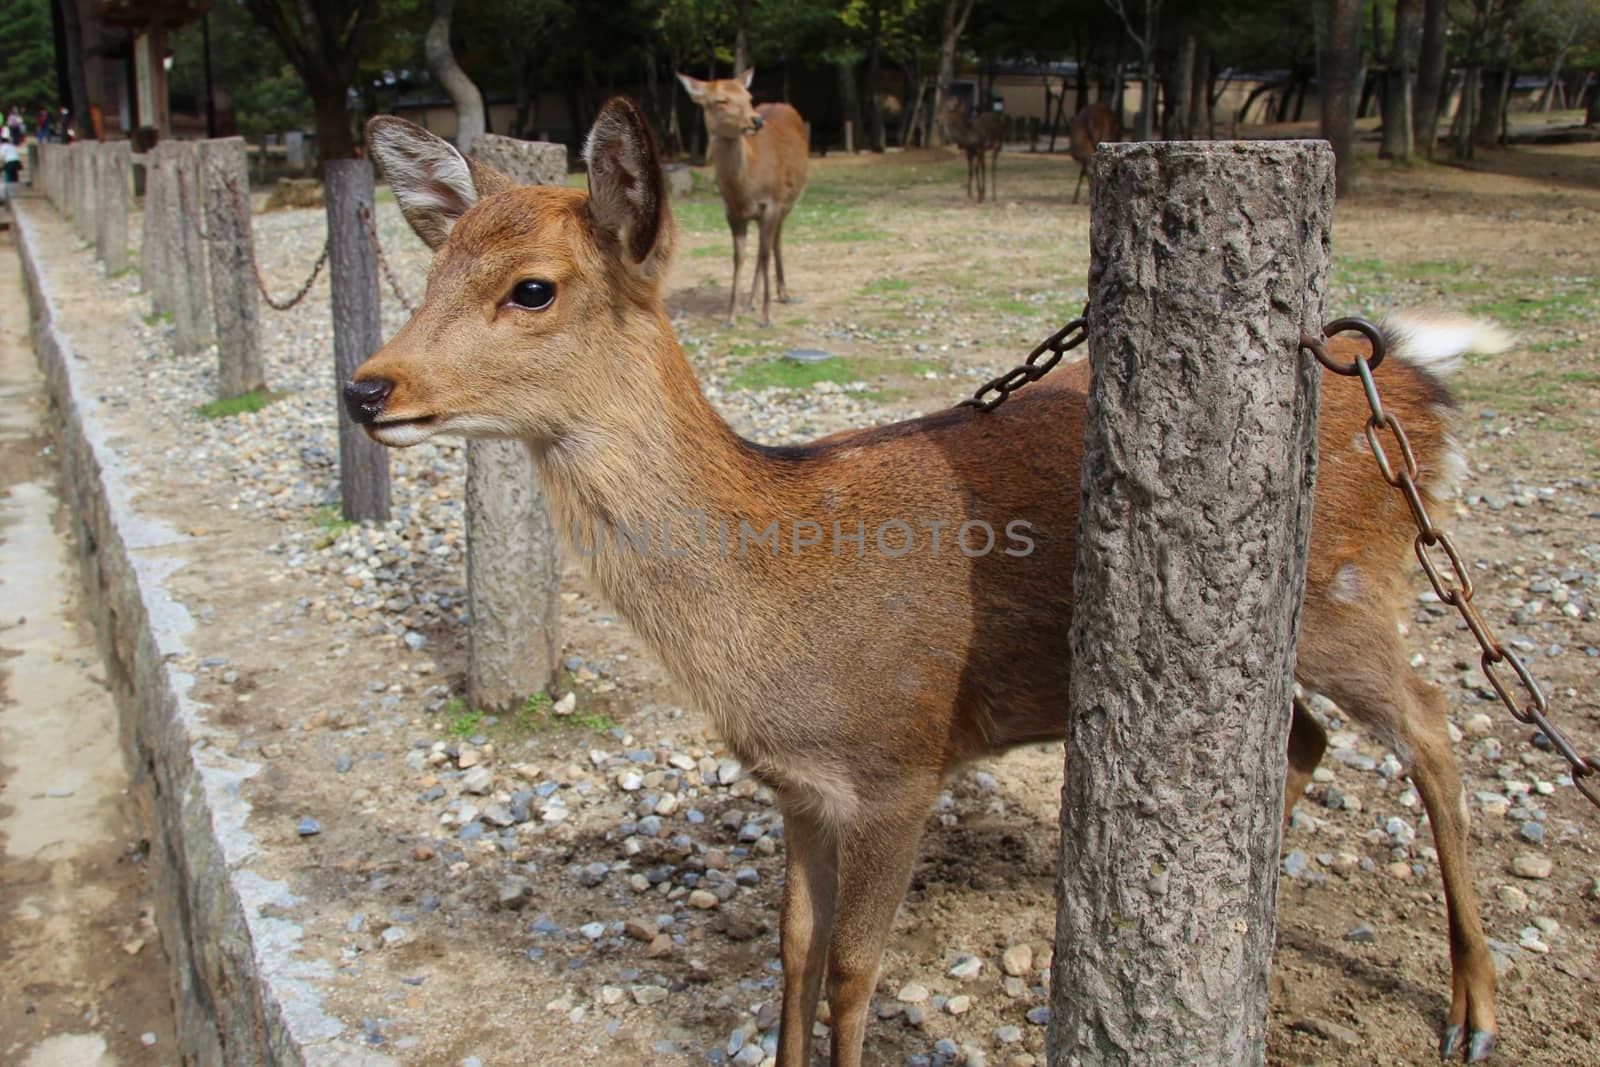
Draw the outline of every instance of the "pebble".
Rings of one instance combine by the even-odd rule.
[[[969,980],[976,977],[981,971],[983,964],[981,958],[970,956],[962,956],[947,972],[949,976],[963,980]]]
[[[1527,910],[1530,902],[1527,893],[1517,886],[1510,884],[1503,884],[1496,888],[1496,898],[1501,906],[1514,913],[1520,913]]]
[[[949,998],[945,1003],[944,1008],[950,1015],[957,1016],[965,1014],[971,1008],[972,998],[965,994],[959,994]]]
[[[605,934],[606,928],[606,924],[596,921],[579,926],[579,933],[585,938],[591,941],[596,941]]]
[[[155,1032],[147,1031],[140,1035],[140,1042],[145,1047],[153,1047],[157,1044],[158,1038]]]
[[[1532,880],[1541,880],[1549,878],[1554,868],[1553,861],[1543,855],[1523,852],[1514,856],[1511,864],[1512,872],[1519,877]]]
[[[1374,943],[1376,939],[1376,931],[1370,924],[1362,923],[1349,930],[1344,936],[1345,941],[1357,943]]]
[[[1545,829],[1542,823],[1530,820],[1523,823],[1519,829],[1518,834],[1523,841],[1533,844],[1542,844],[1545,840]]]
[[[911,982],[901,987],[895,998],[903,1004],[921,1004],[928,1000],[930,994],[926,987],[916,982]]]
[[[1009,1025],[996,1028],[993,1035],[997,1044],[1004,1045],[1014,1044],[1022,1040],[1022,1032],[1019,1027]]]
[[[1027,1010],[1025,1017],[1030,1024],[1037,1026],[1044,1026],[1048,1024],[1051,1018],[1051,1009],[1047,1006],[1038,1006]]]
[[[655,985],[633,985],[630,990],[635,1002],[641,1006],[648,1006],[660,1003],[668,998],[668,989]]]
[[[709,910],[719,907],[720,901],[716,894],[702,889],[697,889],[688,894],[688,902],[690,906],[700,910]]]
[[[1027,976],[1031,973],[1033,964],[1033,951],[1030,945],[1023,943],[1008,947],[1003,953],[1001,962],[1004,973],[1010,976],[1019,978]]]
[[[1290,878],[1299,879],[1305,874],[1309,861],[1306,853],[1299,851],[1293,851],[1284,856],[1282,864],[1284,874]]]
[[[319,821],[313,818],[307,817],[303,817],[298,821],[297,828],[297,834],[301,837],[308,837],[320,834],[321,829]]]

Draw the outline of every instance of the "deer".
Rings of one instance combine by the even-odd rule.
[[[1100,143],[1119,140],[1122,132],[1120,116],[1104,102],[1096,101],[1082,109],[1071,119],[1068,151],[1071,158],[1080,163],[1080,171],[1074,192],[1073,203],[1078,203],[1083,184]]]
[[[974,173],[977,180],[977,202],[981,204],[985,197],[985,175],[987,170],[987,184],[991,200],[995,194],[997,164],[1004,133],[1004,120],[997,112],[983,112],[969,120],[965,106],[959,98],[951,96],[946,98],[940,109],[940,120],[948,136],[964,153],[968,164],[967,197],[972,198]]]
[[[692,100],[702,108],[710,141],[709,153],[733,240],[733,276],[727,323],[734,326],[738,307],[739,283],[749,222],[758,223],[758,253],[747,308],[753,310],[758,287],[762,293],[762,326],[771,326],[769,260],[775,273],[779,303],[795,301],[786,284],[782,254],[782,225],[804,191],[808,168],[808,135],[801,115],[785,102],[753,106],[749,90],[754,74],[753,67],[731,79],[703,81],[681,73],[676,75]]]
[[[523,441],[534,458],[557,529],[570,532],[586,578],[620,612],[753,775],[774,791],[786,831],[779,945],[783,977],[778,1063],[808,1064],[820,996],[829,1000],[833,1067],[858,1067],[881,955],[909,880],[926,820],[944,780],[975,758],[1065,736],[1078,492],[1089,366],[1065,364],[988,415],[966,406],[790,447],[767,447],[739,437],[707,400],[675,336],[662,300],[676,233],[651,127],[636,104],[619,97],[603,106],[585,143],[590,188],[522,187],[395,116],[370,119],[367,140],[412,228],[435,251],[423,306],[342,387],[346,410],[374,441],[399,449],[445,434]],[[1363,434],[1368,409],[1359,383],[1324,374],[1311,552],[1294,675],[1305,691],[1324,694],[1404,757],[1434,829],[1448,915],[1453,990],[1440,1048],[1481,1060],[1496,1043],[1495,978],[1468,863],[1464,796],[1447,729],[1445,696],[1413,671],[1396,625],[1408,597],[1403,574],[1412,552],[1405,507],[1350,447]],[[1447,364],[1491,329],[1448,330],[1399,319],[1384,368],[1384,403],[1407,426],[1425,494],[1441,500],[1464,465],[1451,442]],[[1328,744],[1323,725],[1296,699],[1287,754],[1286,810],[1303,793]],[[1004,549],[973,557],[950,540],[964,522],[1005,529]],[[597,535],[607,524],[648,531],[648,543]],[[1333,355],[1349,359],[1362,345],[1335,338]],[[1037,651],[1021,663],[1012,653],[1023,640]]]

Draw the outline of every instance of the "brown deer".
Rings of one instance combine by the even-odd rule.
[[[1074,192],[1073,203],[1078,202],[1084,180],[1088,176],[1090,166],[1100,143],[1120,140],[1122,134],[1120,116],[1103,102],[1097,101],[1080,110],[1070,122],[1068,155],[1080,163],[1080,172]]]
[[[882,949],[909,879],[924,823],[944,779],[973,758],[1063,734],[1087,364],[1065,366],[989,415],[963,407],[794,447],[765,447],[739,438],[706,400],[674,335],[662,299],[675,233],[652,133],[635,104],[614,99],[601,112],[586,144],[591,190],[517,187],[420,128],[387,116],[370,121],[367,138],[413,228],[436,250],[423,306],[344,388],[348,411],[376,441],[402,448],[441,433],[524,440],[535,457],[558,529],[572,532],[589,579],[626,617],[752,772],[776,791],[785,822],[786,876],[781,917],[782,1005],[779,1064],[803,1067],[823,987],[831,1006],[833,1067],[857,1067]],[[1434,830],[1449,918],[1453,981],[1443,1049],[1481,1059],[1495,1041],[1494,976],[1466,856],[1466,809],[1447,730],[1445,697],[1413,672],[1396,628],[1412,561],[1409,511],[1350,444],[1362,436],[1368,411],[1359,383],[1328,375],[1323,386],[1312,547],[1295,676],[1306,689],[1325,694],[1406,758]],[[1384,402],[1407,426],[1426,492],[1438,499],[1459,463],[1448,438],[1449,395],[1436,370],[1464,345],[1418,327],[1382,367]],[[1302,793],[1326,745],[1322,727],[1298,702],[1292,720],[1286,805]],[[993,551],[970,555],[965,525],[987,526]],[[603,536],[608,525],[648,531],[646,540]]]
[[[784,221],[803,193],[808,171],[808,147],[805,123],[797,111],[785,103],[772,103],[753,108],[749,88],[754,72],[753,67],[732,79],[702,81],[680,73],[678,77],[692,100],[703,109],[710,145],[709,152],[733,240],[734,270],[728,317],[729,326],[735,321],[748,224],[754,220],[758,227],[758,258],[746,307],[753,311],[757,287],[762,291],[762,326],[770,326],[769,259],[775,272],[779,303],[793,300],[786,286],[782,255],[782,230]]]
[[[977,202],[982,203],[985,198],[985,176],[987,170],[987,187],[991,200],[996,194],[997,163],[1003,140],[1004,120],[997,112],[983,112],[969,120],[965,106],[959,98],[951,96],[946,98],[940,109],[940,120],[948,138],[963,151],[968,165],[967,196],[972,198],[974,173],[977,181]]]

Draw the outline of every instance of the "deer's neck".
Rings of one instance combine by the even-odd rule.
[[[705,398],[663,315],[657,315],[649,337],[635,342],[641,350],[604,354],[618,370],[613,393],[593,397],[591,407],[555,440],[533,444],[559,539],[566,543],[601,594],[624,615],[701,706],[711,712],[729,738],[739,730],[726,717],[736,714],[738,701],[730,689],[730,658],[742,644],[737,620],[750,618],[759,593],[746,556],[738,551],[741,520],[758,530],[787,510],[799,508],[795,478],[778,478],[771,459],[736,435]]]
[[[740,135],[736,137],[712,137],[711,150],[715,175],[719,190],[726,199],[731,190],[741,194],[746,192],[750,174],[750,163],[755,151],[752,138]]]

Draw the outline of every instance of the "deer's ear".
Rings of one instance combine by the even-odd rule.
[[[752,67],[747,69],[741,74],[736,75],[736,80],[740,81],[747,90],[749,90],[753,81],[754,73],[754,68]]]
[[[590,187],[589,213],[596,230],[614,240],[619,254],[627,265],[651,276],[669,257],[671,238],[671,219],[656,143],[645,116],[631,100],[616,96],[603,107],[589,135],[584,152]]]
[[[390,184],[404,216],[421,239],[433,249],[438,249],[446,240],[457,219],[480,199],[513,185],[510,179],[482,163],[467,160],[448,142],[414,124],[393,116],[376,116],[367,123],[367,141],[372,155]]]
[[[697,104],[703,104],[705,100],[705,82],[683,73],[677,73],[677,77],[692,100]]]

